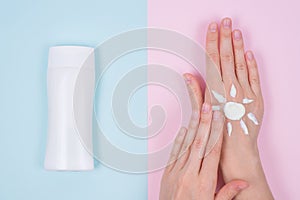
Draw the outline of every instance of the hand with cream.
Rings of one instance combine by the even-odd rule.
[[[199,84],[195,78],[190,74],[185,74],[187,86],[190,96],[193,113],[188,128],[181,128],[175,140],[168,165],[165,170],[161,183],[160,200],[210,200],[214,199],[221,200],[229,200],[233,198],[242,190],[249,186],[246,181],[238,180],[234,180],[228,181],[226,185],[215,195],[220,157],[223,138],[223,134],[218,134],[223,132],[224,117],[221,111],[212,111],[211,105],[207,102],[202,105],[203,99]],[[215,133],[219,136],[217,142],[211,149],[208,148],[210,139]],[[209,149],[209,153],[206,152]]]
[[[225,116],[225,124],[222,151],[220,164],[225,184],[235,179],[243,179],[249,183],[249,187],[237,195],[236,199],[254,199],[258,200],[263,199],[273,199],[272,195],[266,180],[261,163],[257,146],[257,139],[262,121],[264,109],[263,100],[260,85],[257,64],[253,54],[251,51],[244,52],[244,45],[241,30],[236,30],[232,31],[232,21],[228,18],[223,19],[219,28],[216,22],[210,24],[207,33],[206,48],[208,56],[219,70],[225,89],[225,97],[217,91],[211,90],[212,98],[215,98],[219,104],[218,109],[223,111]]]

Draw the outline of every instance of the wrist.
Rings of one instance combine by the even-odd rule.
[[[239,147],[240,151],[233,154],[229,154],[233,152],[225,152],[224,151],[225,155],[221,157],[220,165],[225,183],[237,179],[245,180],[249,185],[249,187],[239,194],[235,199],[243,199],[251,197],[251,199],[257,199],[272,200],[273,198],[272,194],[269,188],[263,169],[258,149],[256,142],[255,144],[246,144],[251,146]],[[226,155],[236,155],[234,156],[230,156],[226,157]]]
[[[230,180],[237,179],[242,179],[248,181],[252,180],[253,179],[257,179],[257,177],[261,177],[261,174],[263,174],[263,171],[260,159],[258,148],[256,143],[247,143],[249,144],[244,144],[239,147],[234,149],[239,149],[239,152],[235,151],[233,152],[231,148],[224,148],[222,154],[220,162],[221,169],[223,173],[223,177],[225,182],[232,181]]]

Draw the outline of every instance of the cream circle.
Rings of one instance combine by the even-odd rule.
[[[245,114],[245,109],[244,105],[239,103],[233,102],[227,102],[224,106],[224,113],[226,117],[227,118],[231,120],[240,120]]]

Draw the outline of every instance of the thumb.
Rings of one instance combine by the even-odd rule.
[[[238,193],[249,186],[247,182],[242,180],[234,180],[232,181],[231,181],[222,187],[218,193],[217,194],[215,199],[218,200],[230,200],[234,198]]]

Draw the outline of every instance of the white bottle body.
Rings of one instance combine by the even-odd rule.
[[[47,80],[48,104],[48,133],[46,155],[44,165],[45,169],[50,170],[68,170],[72,171],[91,170],[94,168],[94,164],[92,152],[92,120],[93,102],[95,77],[94,56],[93,49],[88,47],[74,46],[56,46],[49,49]]]

